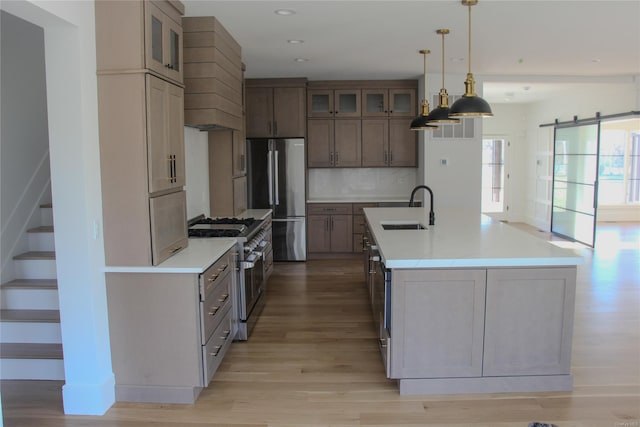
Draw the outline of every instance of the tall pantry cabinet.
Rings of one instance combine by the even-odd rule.
[[[186,209],[184,151],[184,102],[181,17],[185,7],[178,1],[117,1],[99,0],[95,2],[100,146],[105,250],[106,265],[127,266],[156,265],[188,245]]]

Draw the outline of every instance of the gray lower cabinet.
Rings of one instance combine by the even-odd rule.
[[[481,376],[484,322],[484,302],[486,283],[486,270],[394,270],[392,277],[394,282],[391,291],[392,310],[391,326],[390,378],[429,378]]]
[[[575,298],[575,269],[563,268],[548,268],[544,269],[513,269],[487,270],[487,288],[483,372],[484,376],[542,375],[568,374],[570,370],[574,304]]]
[[[381,330],[381,350],[388,377],[398,379],[401,394],[429,394],[558,391],[571,390],[573,382],[570,370],[576,279],[576,267],[540,267],[527,268],[506,268],[393,270],[391,286],[391,330]]]
[[[235,335],[237,322],[234,270],[235,256],[233,248],[201,274],[191,273],[107,273],[106,277],[112,362],[116,383],[116,401],[171,403],[194,403],[202,389],[207,386],[228,350]]]

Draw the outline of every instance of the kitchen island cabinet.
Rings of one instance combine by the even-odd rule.
[[[207,387],[229,348],[237,330],[238,320],[236,287],[234,270],[236,262],[237,250],[235,239],[220,238],[216,239],[196,239],[183,251],[158,266],[152,267],[122,267],[114,266],[106,268],[106,283],[112,363],[116,381],[115,392],[117,401],[167,403],[194,403],[202,389]]]
[[[573,381],[570,368],[577,265],[581,259],[575,252],[558,247],[505,224],[493,221],[487,217],[474,218],[460,212],[437,212],[436,225],[420,230],[392,230],[383,228],[382,224],[426,223],[428,211],[421,208],[364,208],[368,238],[378,251],[368,250],[366,271],[376,271],[368,281],[375,319],[380,326],[380,348],[388,377],[398,380],[400,394],[431,394],[559,391],[571,390]]]

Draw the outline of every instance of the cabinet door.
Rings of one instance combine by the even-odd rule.
[[[417,115],[416,94],[416,89],[389,89],[389,115],[392,117],[413,117]]]
[[[334,113],[334,105],[333,90],[327,89],[309,89],[307,92],[307,113],[308,117],[322,118],[333,117]]]
[[[389,157],[389,120],[385,119],[362,119],[362,167],[378,167],[387,165]]]
[[[247,87],[245,92],[246,102],[245,108],[246,110],[246,132],[247,138],[252,138],[273,137],[273,89],[260,87]]]
[[[333,164],[336,167],[360,167],[362,163],[361,160],[362,147],[361,128],[361,120],[335,120],[334,141],[335,146]]]
[[[157,265],[188,245],[186,209],[186,194],[184,190],[152,198],[149,199],[150,209],[151,236],[152,250],[152,261],[153,265]]]
[[[168,106],[165,121],[167,127],[168,149],[168,155],[172,158],[173,166],[173,178],[170,182],[172,188],[176,188],[184,186],[186,182],[185,175],[184,136],[184,88],[166,82],[167,92],[167,98]]]
[[[362,117],[387,117],[389,113],[388,93],[387,89],[367,89],[362,91]]]
[[[273,93],[274,135],[282,138],[301,137],[305,137],[305,92],[304,88],[274,88]]]
[[[165,119],[168,115],[168,105],[166,101],[168,86],[168,82],[147,74],[146,80],[147,100],[147,149],[148,161],[149,193],[170,189],[172,187],[173,167],[173,160],[170,156],[167,136]]]
[[[180,25],[174,21],[155,5],[149,1],[144,1],[145,13],[145,26],[146,42],[145,49],[146,67],[178,82],[182,83],[182,29]]]
[[[336,118],[349,117],[361,117],[361,89],[353,89],[351,90],[334,90],[334,114]]]
[[[329,167],[333,165],[334,145],[334,120],[319,120],[314,119],[308,120],[307,133],[308,131],[307,157],[307,163],[308,167]]]
[[[233,130],[233,135],[232,158],[232,173],[234,177],[246,176],[246,141],[243,130],[237,131]]]
[[[352,219],[352,215],[332,215],[329,220],[329,226],[331,238],[331,252],[341,253],[346,252],[353,252]]]
[[[323,253],[331,251],[330,220],[330,216],[326,215],[309,215],[307,218],[307,228],[308,250],[311,253]]]
[[[390,378],[434,378],[457,377],[478,377],[482,376],[483,340],[485,306],[486,270],[393,270],[391,292],[391,327]]]
[[[575,292],[576,268],[498,269],[488,271],[487,280],[486,315],[484,361],[483,376],[542,375],[570,374],[570,368]]]
[[[388,165],[394,167],[417,167],[417,132],[410,130],[410,126],[411,120],[395,120],[389,120],[389,148]]]
[[[165,26],[166,30],[164,36],[166,40],[164,44],[165,48],[164,56],[165,60],[165,70],[164,74],[168,77],[181,83],[183,82],[183,69],[182,71],[183,56],[182,41],[183,33],[181,25],[177,23],[168,17],[165,16]]]
[[[149,193],[153,193],[183,186],[185,182],[184,149],[184,107],[183,89],[154,76],[146,75],[147,104],[147,149],[148,163]]]

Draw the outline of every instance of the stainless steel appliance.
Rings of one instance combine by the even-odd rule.
[[[247,139],[247,150],[248,209],[273,209],[273,224],[272,228],[273,238],[273,260],[278,261],[301,261],[306,260],[306,220],[305,215],[306,193],[305,164],[305,139]]]
[[[235,237],[241,250],[238,251],[236,273],[236,294],[238,298],[237,316],[238,320],[238,330],[235,340],[247,340],[264,306],[267,280],[272,253],[271,242],[271,221],[251,218],[206,218],[203,214],[188,221],[189,227],[188,232],[190,238]]]
[[[387,375],[389,375],[390,369],[390,349],[389,345],[391,334],[391,270],[387,269],[379,254],[371,256],[370,273],[372,277],[372,306],[375,326],[378,328],[379,346]]]

